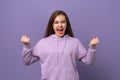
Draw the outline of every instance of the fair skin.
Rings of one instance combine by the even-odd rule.
[[[55,32],[56,35],[60,37],[64,36],[67,24],[66,20],[64,15],[58,15],[55,19],[53,24],[53,28]]]
[[[67,25],[67,23],[64,15],[58,15],[55,19],[53,24],[53,28],[55,32],[55,36],[56,35],[59,37],[63,37],[64,36]],[[24,34],[21,38],[21,42],[28,46],[31,44],[30,38],[25,35]],[[90,46],[96,46],[99,42],[99,41],[98,37],[93,37],[90,42],[89,45]]]

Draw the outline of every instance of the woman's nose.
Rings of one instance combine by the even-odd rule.
[[[59,23],[59,26],[62,26],[62,23]]]

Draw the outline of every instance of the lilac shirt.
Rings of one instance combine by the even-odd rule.
[[[93,63],[95,58],[95,54],[96,50],[95,47],[91,47],[91,45],[88,50],[86,50],[78,39],[71,37],[67,35],[66,35],[63,37],[59,37],[55,35],[51,35],[51,36],[41,39],[36,45],[33,49],[32,49],[28,47],[24,47],[23,51],[24,63],[28,65],[33,63],[34,62],[39,60],[41,64],[41,68],[42,80],[79,80],[79,76],[77,68],[77,66],[76,62],[79,60],[83,62],[88,65]]]

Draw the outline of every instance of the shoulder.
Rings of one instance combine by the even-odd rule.
[[[41,38],[36,44],[34,47],[35,48],[42,48],[46,43],[47,41],[48,43],[47,38]]]
[[[75,37],[68,36],[68,39],[74,41],[79,41],[79,39]]]
[[[39,40],[37,44],[46,44],[54,41],[54,38],[51,38],[49,35],[48,37],[44,37]]]
[[[66,39],[69,41],[76,43],[80,43],[80,40],[79,39],[75,37],[70,37],[70,36]]]
[[[39,43],[43,43],[47,41],[48,39],[48,37],[44,37],[46,38],[42,38],[37,42]]]

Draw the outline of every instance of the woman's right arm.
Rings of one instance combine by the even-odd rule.
[[[25,35],[24,34],[21,38],[21,42],[24,43],[23,51],[22,52],[23,60],[25,64],[25,65],[29,65],[39,60],[40,58],[36,55],[33,54],[33,49],[30,48],[31,42],[30,43],[30,38]]]
[[[23,60],[25,64],[25,65],[29,65],[39,60],[40,58],[37,56],[33,55],[33,49],[28,48],[28,46],[24,46],[23,48],[22,57],[23,55]]]

